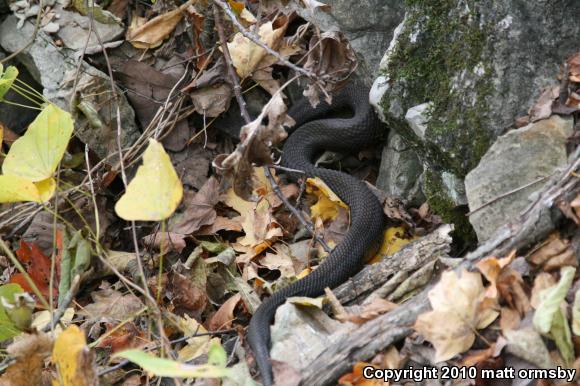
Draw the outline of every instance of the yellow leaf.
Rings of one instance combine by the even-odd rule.
[[[336,219],[339,211],[339,206],[348,209],[348,207],[320,178],[307,178],[307,192],[314,194],[318,197],[318,202],[311,207],[311,218],[319,218],[324,221]]]
[[[33,182],[44,180],[52,176],[63,156],[73,131],[73,120],[70,114],[53,104],[48,104],[30,125],[25,134],[13,143],[4,161],[2,168],[4,174],[22,177]]]
[[[84,333],[75,325],[71,325],[63,332],[56,339],[52,355],[52,361],[56,364],[58,380],[53,380],[53,385],[64,386],[89,386],[98,385],[98,379],[93,361],[93,356],[86,344]]]
[[[126,220],[159,221],[166,219],[172,215],[182,199],[183,193],[183,187],[169,157],[161,144],[153,139],[149,139],[149,144],[143,155],[143,165],[139,167],[135,176],[129,184],[125,193],[115,205],[115,210],[118,216]]]
[[[245,216],[250,212],[254,210],[256,206],[256,202],[247,201],[236,195],[234,189],[230,187],[226,192],[223,202],[228,206],[232,208],[237,211],[240,215]]]
[[[379,250],[375,256],[369,261],[370,264],[375,263],[381,260],[386,256],[390,256],[396,253],[403,247],[418,238],[414,236],[410,237],[406,236],[406,230],[402,227],[390,227],[384,231],[383,241]]]
[[[2,101],[4,96],[9,90],[11,88],[14,81],[18,75],[18,69],[13,66],[9,66],[5,72],[1,63],[0,64],[0,101]],[[1,140],[0,143],[1,145]]]
[[[51,178],[37,182],[32,182],[28,179],[12,175],[0,175],[0,203],[28,201],[36,202],[40,203],[48,201],[52,196],[56,188],[56,184],[53,178]]]
[[[241,78],[245,78],[250,75],[255,69],[257,65],[267,53],[265,49],[257,45],[249,39],[239,33],[234,36],[232,43],[228,43],[228,49],[232,58],[232,62],[238,74]],[[285,32],[288,23],[284,23],[281,27],[274,29],[272,22],[267,22],[259,27],[258,35],[261,41],[271,48],[275,48],[277,46]]]

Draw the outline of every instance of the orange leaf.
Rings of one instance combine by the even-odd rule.
[[[27,272],[42,294],[47,298],[50,292],[49,288],[51,265],[51,261],[49,257],[45,256],[36,243],[28,243],[21,239],[19,248],[15,253],[25,267]],[[33,292],[23,274],[17,273],[11,277],[10,282],[18,284],[27,292]],[[58,296],[58,291],[57,287],[60,274],[57,269],[52,296],[54,297]],[[62,240],[59,245],[62,247]],[[57,246],[59,244],[57,236]],[[59,264],[56,265],[58,269]]]

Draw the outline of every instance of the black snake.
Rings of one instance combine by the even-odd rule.
[[[354,83],[334,95],[331,106],[323,102],[313,109],[305,98],[290,108],[289,114],[296,122],[292,131],[283,148],[282,164],[286,167],[301,170],[309,177],[319,177],[350,207],[350,227],[342,242],[336,246],[322,264],[306,277],[276,292],[261,304],[251,319],[247,336],[252,349],[265,386],[270,386],[274,383],[269,355],[270,337],[270,327],[276,310],[288,297],[297,296],[315,297],[321,295],[326,287],[334,288],[345,281],[360,269],[365,257],[381,241],[384,224],[383,211],[380,203],[364,182],[343,172],[321,168],[314,165],[315,157],[325,150],[344,152],[353,152],[376,143],[380,129],[380,123],[368,101],[368,89]],[[351,112],[346,118],[344,112]]]

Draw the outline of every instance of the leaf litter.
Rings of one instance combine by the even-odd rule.
[[[21,237],[27,224],[11,223],[8,250],[14,252],[22,268],[4,264],[8,281],[0,287],[1,342],[10,358],[0,378],[0,384],[19,385],[49,381],[65,385],[93,385],[104,379],[121,384],[137,384],[147,377],[212,378],[226,384],[253,384],[244,328],[263,296],[313,272],[327,254],[282,202],[287,199],[329,245],[338,245],[349,227],[348,207],[319,179],[290,182],[276,174],[269,180],[260,166],[276,164],[287,127],[294,123],[288,114],[288,87],[295,78],[280,70],[291,62],[308,75],[304,94],[314,106],[342,86],[357,67],[356,57],[345,38],[339,32],[321,32],[275,2],[258,11],[257,3],[227,1],[246,33],[227,18],[228,49],[244,95],[257,89],[270,99],[248,123],[242,125],[237,147],[211,126],[238,100],[219,46],[205,37],[211,6],[206,2],[187,2],[178,7],[158,3],[146,10],[132,10],[124,39],[135,49],[122,64],[111,62],[135,109],[144,136],[133,146],[124,150],[124,166],[100,159],[72,136],[72,118],[53,104],[43,105],[40,117],[20,138],[8,126],[0,131],[8,155],[3,160],[0,202],[48,202],[57,193],[64,198],[56,210],[37,206],[50,220],[33,222],[42,232],[42,246]],[[337,381],[343,385],[369,385],[362,375],[364,366],[398,370],[421,355],[427,364],[446,363],[489,368],[516,358],[526,365],[580,367],[575,355],[580,327],[580,292],[577,279],[577,236],[555,232],[522,256],[517,250],[507,256],[490,256],[477,264],[478,271],[445,271],[427,294],[432,310],[420,315],[402,347],[388,346],[368,362],[359,362]],[[438,275],[444,259],[392,279],[391,290],[357,305],[343,305],[331,291],[319,299],[294,298],[289,303],[298,316],[303,311],[342,328],[355,328],[396,309]],[[369,263],[381,262],[438,227],[443,221],[425,204],[411,209],[373,187],[393,223],[386,227],[383,242]],[[562,101],[558,88],[546,89],[521,123],[545,119],[555,112],[573,114],[580,106],[577,88]],[[275,362],[275,370],[291,385],[301,379],[289,352],[288,363]],[[13,66],[0,69],[0,100],[12,86],[18,72]],[[577,226],[580,222],[579,196],[557,206]],[[580,84],[580,53],[567,60],[568,81]],[[293,333],[325,340],[331,336],[309,328],[301,320]],[[302,0],[298,5],[317,12],[329,9],[325,3]],[[127,5],[115,0],[108,10],[126,18]],[[107,10],[96,7],[96,17],[118,22]],[[61,325],[48,335],[53,318],[59,311]],[[91,213],[90,220],[78,206],[83,201]],[[51,136],[39,136],[39,127],[50,129]],[[329,302],[334,320],[322,311]],[[247,36],[256,36],[270,51]],[[79,5],[76,10],[83,16],[88,13]],[[208,170],[211,157],[216,171]],[[189,46],[182,50],[185,35]],[[52,304],[47,308],[40,298]]]

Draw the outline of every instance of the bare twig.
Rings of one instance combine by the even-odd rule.
[[[239,80],[234,68],[228,48],[220,12],[217,7],[214,7],[214,14],[216,26],[221,43],[223,53],[230,79],[234,87],[234,93],[240,107],[241,114],[246,124],[250,123],[251,119],[246,109],[246,104],[241,91]],[[317,242],[321,244],[326,252],[330,253],[332,249],[327,244],[320,236],[316,234],[314,227],[310,222],[306,220],[300,212],[292,205],[284,195],[278,185],[271,173],[268,166],[264,166],[265,173],[270,182],[275,193],[290,211],[301,223],[315,239]],[[282,169],[295,172],[296,170],[279,167]]]
[[[475,213],[488,206],[504,198],[509,196],[538,183],[544,181],[549,178],[549,176],[545,176],[536,179],[522,186],[516,188],[497,196],[471,211],[466,214],[466,216],[470,216]]]
[[[304,218],[300,212],[292,205],[284,195],[275,180],[269,169],[269,167],[265,166],[264,169],[266,175],[271,184],[273,189],[276,194],[282,201],[286,207],[300,222],[308,231],[317,242],[320,243],[326,252],[330,253],[332,250],[322,238],[316,233],[314,228],[312,224]]]
[[[216,7],[213,8],[215,23],[217,29],[221,44],[223,55],[226,62],[226,66],[228,70],[228,74],[233,86],[235,96],[240,108],[240,112],[246,124],[250,123],[251,119],[246,108],[246,103],[242,95],[241,88],[238,77],[235,71],[229,51],[226,38],[223,27],[222,19],[220,10]]]

